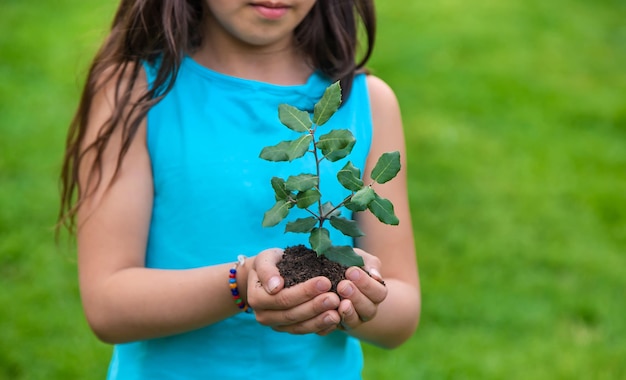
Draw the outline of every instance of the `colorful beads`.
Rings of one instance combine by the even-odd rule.
[[[231,291],[231,294],[235,303],[240,310],[250,313],[253,310],[244,302],[239,293],[236,276],[237,274],[237,269],[239,265],[243,266],[245,261],[245,256],[239,254],[238,260],[234,267],[230,269],[229,274],[229,287]]]

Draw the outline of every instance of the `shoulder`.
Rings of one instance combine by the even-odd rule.
[[[369,95],[371,115],[373,125],[374,137],[374,141],[383,143],[388,140],[394,140],[390,143],[397,144],[402,138],[402,124],[400,108],[396,95],[390,86],[381,79],[373,75],[367,75],[366,82]]]
[[[91,99],[87,119],[87,134],[84,142],[88,143],[97,138],[103,128],[109,127],[113,130],[119,129],[120,125],[112,125],[130,115],[132,105],[137,103],[142,94],[147,91],[147,76],[141,64],[132,64],[105,67],[99,70],[95,68],[88,81],[88,86],[92,84],[90,90]]]
[[[137,105],[148,87],[145,73],[140,64],[123,64],[118,66],[111,66],[104,68],[95,67],[89,77],[87,87],[88,105],[83,123],[84,129],[80,143],[84,154],[90,153],[85,158],[86,162],[93,160],[101,165],[110,163],[115,168],[121,152],[126,151],[128,144],[132,141],[142,142],[143,138],[144,122],[142,118],[132,135],[139,138],[127,137],[129,120],[139,117],[140,110]],[[89,170],[92,165],[83,165],[83,170]],[[139,134],[134,133],[141,130]]]
[[[92,77],[90,78],[90,82],[94,83],[93,93],[95,102],[105,100],[110,104],[123,104],[131,100],[136,100],[137,96],[147,90],[148,86],[148,82],[146,72],[142,64],[136,63],[124,64],[106,67],[92,73]],[[126,95],[130,95],[128,99],[124,99]]]
[[[395,94],[391,87],[384,81],[378,77],[370,74],[366,76],[366,83],[370,99],[372,110],[372,112],[383,112],[391,107],[393,109],[397,109],[399,108],[397,99]]]

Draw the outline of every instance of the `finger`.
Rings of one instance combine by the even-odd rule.
[[[348,331],[357,327],[364,322],[360,317],[351,301],[347,299],[341,301],[338,311],[341,318],[340,327],[344,330]]]
[[[339,323],[340,319],[337,309],[340,302],[339,297],[334,293],[326,293],[318,296],[310,301],[287,310],[256,310],[255,314],[258,322],[263,325],[271,327],[277,331],[286,332],[297,334],[329,332]]]
[[[274,294],[284,287],[284,281],[280,274],[276,264],[281,260],[283,254],[283,250],[278,248],[272,248],[263,251],[256,256],[254,264],[254,268],[257,273],[259,283],[262,284],[268,294]]]
[[[337,310],[329,310],[312,318],[301,322],[292,324],[272,327],[275,331],[300,335],[313,333],[321,335],[326,335],[332,331],[336,330],[341,320]]]
[[[344,280],[339,283],[337,289],[340,296],[345,300],[349,300],[351,308],[339,310],[344,319],[343,313],[348,313],[348,316],[352,318],[351,314],[353,309],[359,321],[364,322],[368,321],[374,318],[378,309],[378,304],[386,298],[388,288],[371,278],[359,268],[353,267],[347,270],[346,276],[349,280]]]
[[[263,310],[275,310],[284,311],[295,307],[311,300],[321,294],[329,292],[331,288],[331,283],[328,278],[319,276],[305,282],[288,288],[284,288],[275,294],[269,294],[263,289],[257,285],[248,290],[248,302],[252,308]],[[251,272],[249,281],[255,281],[256,273]]]
[[[377,304],[363,294],[351,281],[344,280],[338,284],[337,290],[342,299],[342,304],[340,304],[341,310],[339,310],[342,320],[345,320],[346,316],[351,317],[353,312],[354,312],[356,318],[363,322],[371,320],[376,315],[377,309]],[[345,301],[349,301],[349,304],[345,305]]]
[[[340,328],[340,323],[338,324],[334,324],[327,329],[320,331],[316,332],[317,335],[321,336],[325,336]]]
[[[363,268],[369,275],[380,283],[384,284],[384,282],[381,274],[381,270],[382,264],[379,258],[368,253],[363,250],[358,248],[354,248],[357,253],[364,258],[364,264]]]
[[[374,303],[377,304],[383,301],[387,295],[387,289],[385,285],[374,279],[358,267],[351,267],[346,270],[346,279],[350,281],[359,291],[362,294]],[[356,300],[352,298],[347,293],[345,297],[350,298],[355,302]],[[349,289],[345,291],[348,293]]]
[[[265,309],[257,310],[256,316],[257,320],[260,324],[273,327],[293,325],[312,319],[330,310],[336,310],[340,302],[339,297],[333,293],[324,293],[312,299],[312,300],[288,309],[275,310],[271,309]]]

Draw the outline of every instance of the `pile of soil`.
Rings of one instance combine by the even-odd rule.
[[[331,291],[336,292],[338,283],[345,278],[345,271],[349,268],[338,263],[332,261],[323,256],[318,256],[314,250],[310,249],[303,245],[298,245],[285,248],[283,257],[277,266],[285,282],[285,287],[289,287],[301,283],[318,276],[325,276],[331,281],[332,285]]]

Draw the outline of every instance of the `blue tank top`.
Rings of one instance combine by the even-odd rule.
[[[281,86],[227,76],[213,71],[185,57],[172,90],[149,111],[147,118],[147,145],[152,164],[154,183],[154,201],[146,257],[147,268],[182,269],[234,262],[238,253],[252,256],[267,248],[307,244],[308,234],[284,233],[284,224],[269,228],[261,227],[262,216],[275,202],[270,180],[274,176],[286,178],[290,175],[315,172],[310,154],[291,162],[269,162],[258,158],[261,148],[300,136],[282,125],[278,119],[277,106],[284,103],[311,110],[331,81],[319,73],[314,73],[304,85]],[[108,379],[290,379],[323,379],[335,374],[344,379],[360,379],[363,362],[360,341],[340,331],[325,336],[279,333],[257,323],[252,314],[240,313],[230,318],[194,331],[168,337],[115,345]],[[365,75],[357,75],[350,97],[330,121],[318,129],[318,136],[333,129],[350,129],[357,141],[350,159],[356,167],[364,169],[372,135],[372,125]],[[350,193],[336,181],[335,174],[348,160],[344,159],[333,163],[323,161],[320,185],[324,199],[337,203]],[[337,245],[353,244],[352,239],[331,230],[333,242]],[[145,65],[149,83],[155,79],[155,67]],[[293,208],[287,221],[304,215],[305,211]],[[343,209],[342,216],[351,217],[350,211]]]

